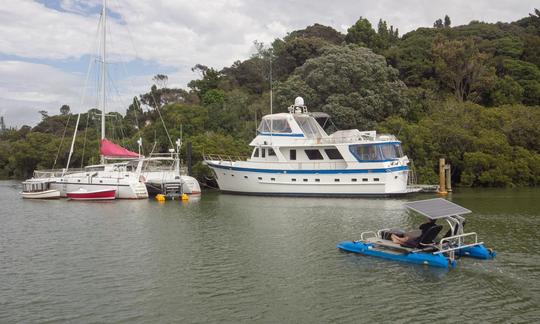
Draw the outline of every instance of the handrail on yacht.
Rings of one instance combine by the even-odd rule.
[[[33,175],[34,178],[42,178],[59,177],[63,175],[70,174],[78,173],[80,172],[84,172],[87,170],[80,168],[70,168],[67,172],[63,169],[52,169],[38,170],[34,170]]]
[[[233,162],[240,161],[246,161],[250,157],[244,156],[238,156],[222,154],[204,154],[203,157],[204,160],[212,160]]]

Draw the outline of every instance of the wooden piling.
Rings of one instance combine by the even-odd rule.
[[[450,164],[446,164],[445,167],[446,189],[447,192],[452,192],[451,181],[451,166]]]
[[[442,195],[446,195],[447,193],[446,189],[445,172],[445,160],[444,158],[440,158],[439,161],[439,188],[438,193]]]

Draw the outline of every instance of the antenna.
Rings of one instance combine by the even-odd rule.
[[[273,112],[273,94],[272,75],[272,48],[269,49],[270,55],[270,78],[269,76],[270,84],[270,113],[272,116]],[[273,128],[273,118],[271,115],[270,120],[270,135],[272,138]]]

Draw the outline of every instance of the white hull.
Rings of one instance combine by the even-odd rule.
[[[45,190],[47,191],[35,192],[21,192],[21,196],[26,199],[53,199],[60,198],[61,194],[58,190]]]
[[[143,182],[121,182],[116,179],[105,179],[101,180],[93,179],[92,183],[79,178],[64,178],[65,181],[59,181],[51,183],[51,189],[59,190],[61,197],[67,197],[67,192],[74,192],[83,189],[87,191],[98,191],[103,190],[116,189],[116,199],[141,199],[148,198],[148,193]],[[76,181],[81,180],[81,183]]]
[[[316,196],[383,196],[402,195],[410,192],[407,187],[408,170],[396,168],[396,171],[389,171],[367,172],[367,170],[343,170],[343,174],[336,170],[320,170],[316,173],[306,173],[300,170],[293,170],[271,171],[264,169],[258,171],[244,171],[237,168],[228,168],[218,164],[216,160],[216,164],[207,161],[208,166],[215,172],[218,185],[222,191],[234,193],[263,195]]]
[[[189,195],[200,195],[201,193],[201,189],[198,181],[194,178],[190,176],[186,176],[185,175],[181,176],[183,182],[183,186],[184,192],[185,193]]]
[[[143,174],[146,183],[149,191],[154,192],[159,191],[162,185],[173,184],[183,185],[182,186],[183,193],[190,195],[194,195],[201,194],[201,190],[198,181],[194,178],[190,176],[184,175],[179,175],[173,171],[168,171],[164,172],[147,172]]]

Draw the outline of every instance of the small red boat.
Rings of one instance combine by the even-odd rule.
[[[106,189],[89,191],[82,188],[76,191],[66,193],[67,198],[74,200],[114,200],[116,197],[116,189]]]

